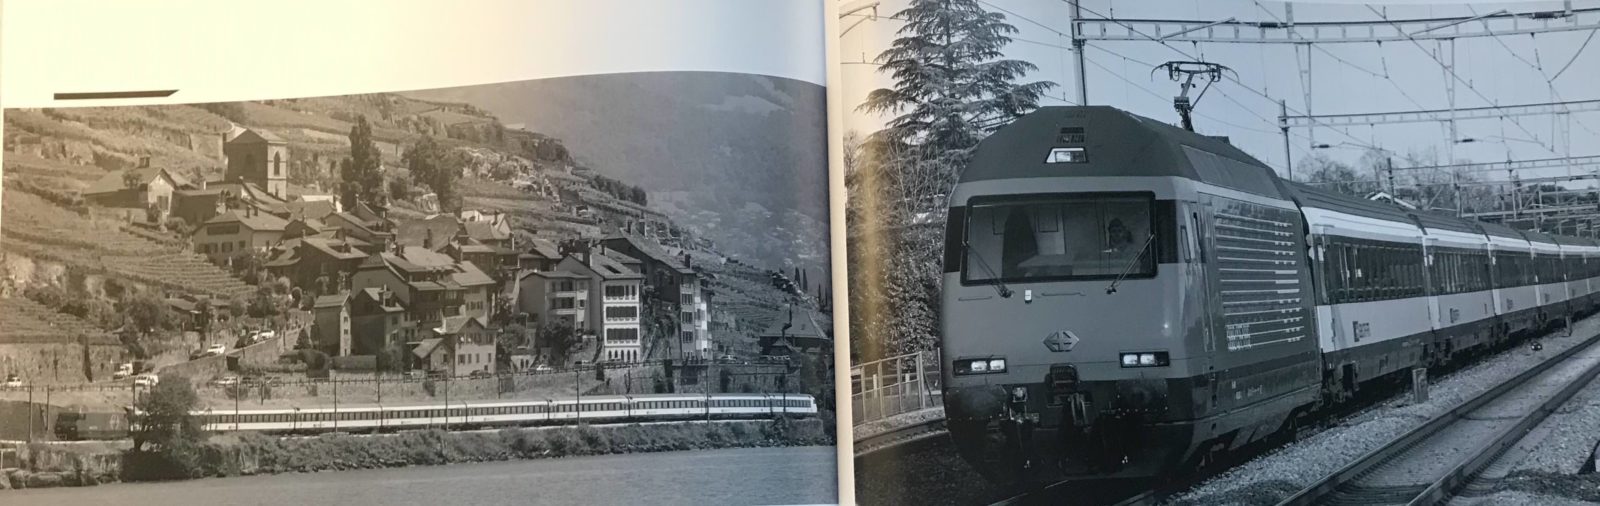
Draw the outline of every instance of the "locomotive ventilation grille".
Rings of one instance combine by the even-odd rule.
[[[1214,211],[1214,235],[1223,317],[1229,351],[1244,350],[1273,343],[1298,341],[1306,336],[1306,319],[1302,302],[1304,296],[1299,277],[1301,257],[1296,246],[1296,216],[1294,211],[1219,197],[1210,197],[1211,207]]]

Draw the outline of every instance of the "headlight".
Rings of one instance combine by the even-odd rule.
[[[1162,367],[1170,365],[1170,360],[1168,352],[1141,352],[1137,353],[1121,353],[1120,358],[1121,366],[1125,368],[1140,367]]]
[[[984,357],[986,358],[966,359],[958,359],[953,362],[956,375],[980,374],[1003,373],[1007,371],[1007,364],[1005,358],[996,358]]]

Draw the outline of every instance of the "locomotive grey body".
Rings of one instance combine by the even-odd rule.
[[[1436,364],[1594,307],[1595,241],[1535,234],[1326,193],[1281,180],[1265,165],[1227,143],[1108,107],[1045,107],[985,139],[952,194],[946,234],[941,321],[947,424],[963,456],[985,474],[1001,481],[1055,477],[1157,477],[1275,434],[1322,407],[1347,400],[1362,386],[1417,366]]]

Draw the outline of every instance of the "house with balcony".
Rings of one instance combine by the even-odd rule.
[[[116,171],[107,174],[84,189],[81,194],[85,201],[101,207],[138,209],[140,217],[146,209],[154,208],[162,218],[171,212],[174,192],[187,187],[189,183],[186,179],[164,168],[151,167],[149,156],[143,156],[136,168]]]
[[[206,256],[215,263],[223,263],[234,257],[256,252],[266,252],[281,239],[288,221],[254,207],[246,207],[219,214],[196,227],[192,237],[195,251]]]
[[[362,356],[378,355],[387,347],[405,344],[414,340],[415,324],[394,292],[386,287],[371,287],[352,292],[348,303],[351,322],[351,354]]]
[[[646,359],[643,319],[643,276],[625,264],[631,260],[625,255],[615,252],[608,252],[602,246],[565,258],[555,268],[579,273],[590,279],[589,314],[592,329],[599,338],[605,360],[627,362],[640,361]]]
[[[567,270],[557,269],[548,271],[527,271],[518,281],[518,297],[517,306],[520,313],[528,314],[529,326],[536,328],[552,322],[559,323],[582,333],[591,332],[588,310],[590,278],[588,274]]]
[[[274,277],[286,277],[296,286],[322,293],[331,293],[346,289],[348,281],[364,260],[371,255],[365,250],[372,246],[365,242],[333,232],[287,238],[270,248],[270,254],[265,266]],[[300,232],[308,231],[309,225],[296,226],[304,222],[295,221],[289,224],[285,235],[294,235]]]
[[[553,270],[562,257],[556,244],[548,239],[533,238],[525,245],[525,250],[519,254],[519,270],[547,271]]]
[[[359,265],[350,282],[352,292],[372,288],[387,288],[406,309],[406,316],[420,328],[434,328],[447,317],[466,315],[486,317],[493,304],[487,289],[493,283],[470,263],[458,263],[449,257],[419,246],[405,246],[395,245],[390,250],[369,256]]]
[[[412,350],[418,366],[426,371],[447,374],[451,376],[463,376],[480,371],[492,374],[496,372],[496,349],[494,333],[490,331],[486,319],[459,315],[445,318],[436,326],[428,330],[430,336],[421,340]]]
[[[659,301],[658,307],[672,322],[671,327],[677,338],[675,349],[679,357],[686,360],[703,360],[712,358],[711,334],[708,329],[707,312],[708,305],[702,293],[701,277],[692,267],[689,255],[674,256],[658,245],[637,237],[618,234],[606,238],[600,243],[608,250],[618,252],[639,260],[638,271],[642,274],[644,283]]]
[[[340,293],[332,295],[319,296],[314,300],[312,334],[316,348],[332,356],[348,356],[352,354],[352,321],[350,309],[350,298],[348,293]]]

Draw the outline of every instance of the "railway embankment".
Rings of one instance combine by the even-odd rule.
[[[562,426],[466,431],[429,430],[370,435],[337,433],[303,437],[284,437],[250,433],[215,434],[189,451],[187,461],[176,465],[141,454],[113,447],[90,449],[61,445],[33,445],[29,450],[34,453],[23,468],[0,471],[0,489],[60,486],[84,486],[117,481],[148,481],[305,472],[313,472],[617,454],[732,448],[835,445],[830,420],[811,418],[762,420]]]
[[[1570,337],[1561,331],[1537,339],[1543,346],[1536,351],[1526,342],[1431,382],[1429,400],[1421,403],[1413,402],[1409,395],[1400,395],[1350,416],[1306,438],[1280,447],[1210,479],[1173,499],[1171,504],[1248,505],[1275,504],[1292,494],[1435,417],[1489,390],[1528,369],[1600,332],[1600,317],[1592,317],[1575,323]]]

